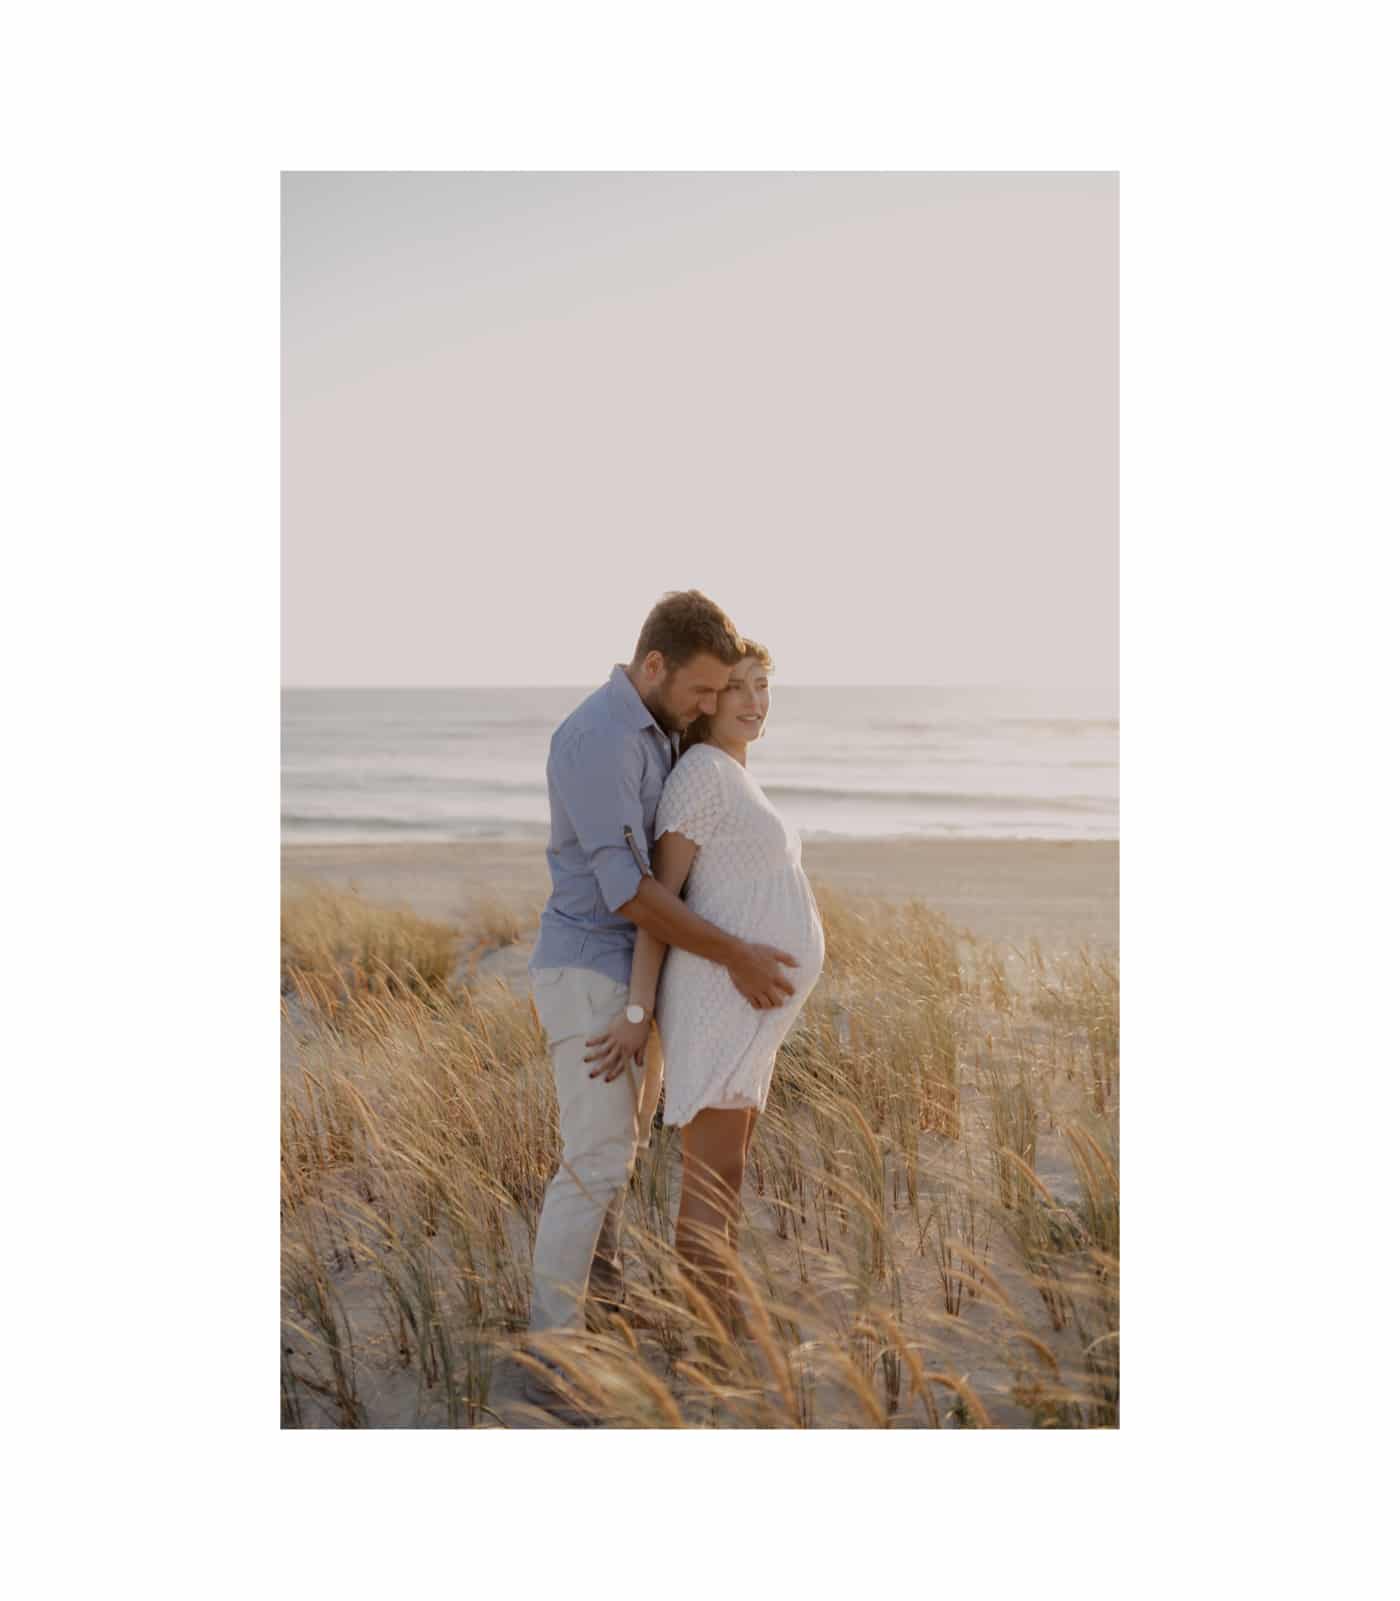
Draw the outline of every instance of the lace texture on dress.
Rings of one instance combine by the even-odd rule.
[[[678,832],[702,848],[713,840],[724,819],[728,803],[721,777],[713,761],[701,758],[688,760],[684,756],[674,768],[663,790],[656,815],[654,834],[658,839],[666,832]]]
[[[657,809],[655,833],[680,832],[700,847],[684,887],[686,902],[696,914],[739,938],[773,946],[790,954],[799,965],[782,970],[796,992],[779,1008],[755,1009],[739,992],[726,968],[677,947],[670,948],[662,969],[657,998],[657,1022],[662,1037],[667,1124],[683,1125],[706,1106],[765,1106],[778,1050],[820,974],[824,957],[824,935],[812,892],[802,869],[800,836],[787,825],[742,763],[716,748],[700,743],[684,753],[668,778]]]

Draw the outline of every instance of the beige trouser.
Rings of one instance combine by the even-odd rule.
[[[623,1286],[618,1232],[623,1205],[638,1146],[647,1144],[661,1087],[662,1060],[658,1030],[653,1023],[647,1045],[644,1071],[631,1062],[611,1084],[588,1076],[595,1064],[586,1064],[587,1040],[600,1034],[627,1004],[627,985],[586,968],[560,967],[536,970],[531,974],[534,1003],[550,1047],[557,1093],[563,1151],[561,1164],[546,1190],[535,1241],[530,1329],[537,1332],[582,1328],[584,1289],[603,1302],[618,1300]]]

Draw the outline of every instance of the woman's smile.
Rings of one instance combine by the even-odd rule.
[[[746,766],[746,751],[749,744],[762,734],[770,708],[770,694],[768,674],[761,659],[749,656],[732,669],[729,682],[718,698],[716,713],[711,722],[709,739]]]

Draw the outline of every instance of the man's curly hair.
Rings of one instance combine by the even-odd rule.
[[[639,668],[651,650],[659,651],[667,661],[668,670],[687,665],[697,654],[708,653],[727,666],[733,666],[743,656],[743,641],[731,620],[718,606],[700,591],[667,592],[648,614],[638,639],[632,665]]]

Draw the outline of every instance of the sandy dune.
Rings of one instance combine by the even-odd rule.
[[[804,864],[811,880],[841,889],[897,899],[923,898],[977,936],[1013,941],[1036,936],[1048,952],[1075,946],[1082,940],[1114,947],[1118,941],[1118,842],[892,840],[816,842],[804,846]],[[495,897],[522,916],[529,932],[550,888],[542,844],[482,842],[458,844],[370,844],[285,846],[282,852],[283,880],[313,879],[344,888],[353,886],[372,900],[406,904],[424,916],[469,923],[478,904]]]

